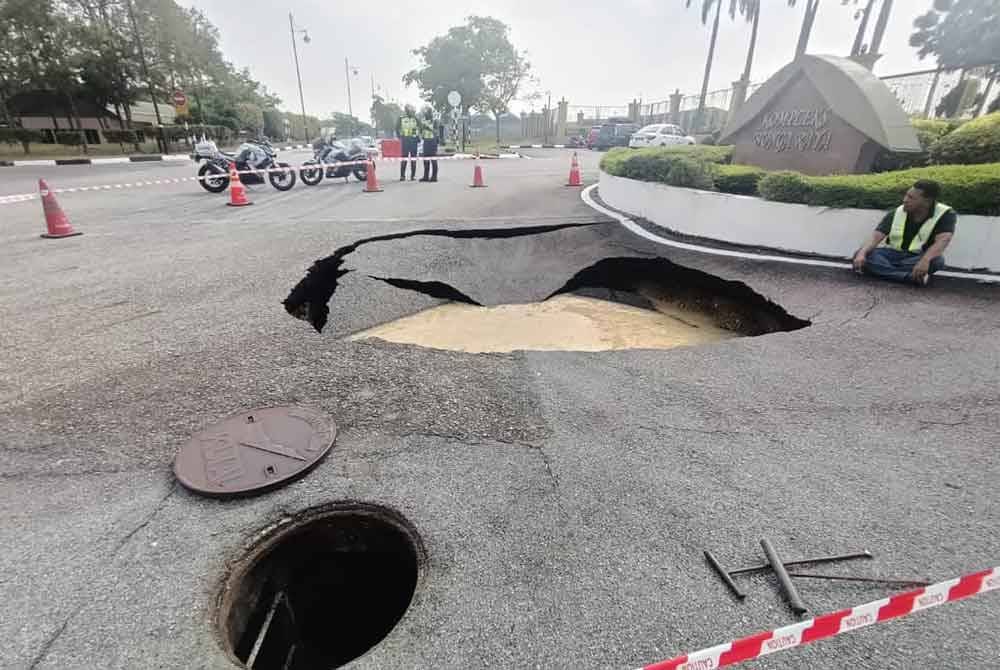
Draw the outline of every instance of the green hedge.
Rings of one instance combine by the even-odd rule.
[[[768,173],[764,169],[753,166],[741,165],[720,165],[716,167],[715,186],[720,192],[743,195],[757,195],[759,181]]]
[[[942,187],[942,199],[962,213],[1000,215],[1000,163],[972,165],[941,165],[872,174],[813,177],[794,172],[769,172],[753,166],[721,164],[707,160],[703,153],[671,147],[634,150],[616,149],[607,153],[601,161],[601,169],[611,175],[641,180],[742,195],[758,195],[773,201],[842,208],[846,207],[888,209],[898,205],[906,191],[916,180],[924,178],[938,181]],[[697,147],[703,149],[732,151],[729,147]],[[723,159],[720,152],[714,158]]]
[[[769,200],[839,208],[851,207],[875,209],[889,209],[899,205],[905,192],[918,179],[933,179],[941,184],[942,192],[941,199],[963,214],[1000,215],[1000,163],[996,164],[934,166],[879,174],[812,177],[792,172],[778,172],[769,174],[759,181],[758,188],[760,195]]]
[[[59,131],[55,133],[56,143],[69,146],[78,146],[83,144],[84,140],[84,135],[82,131],[72,130],[66,131]]]
[[[129,144],[134,144],[140,141],[137,132],[132,130],[104,130],[102,133],[106,142],[110,143]]]
[[[942,137],[934,143],[930,150],[931,161],[936,164],[974,164],[1000,162],[1000,111],[967,122],[954,131]]]
[[[657,147],[639,149],[619,148],[612,149],[603,156],[601,162],[601,169],[611,174],[626,176],[619,171],[629,169],[634,173],[644,173],[647,168],[639,169],[636,165],[651,166],[660,165],[665,174],[670,162],[682,157],[695,159],[715,164],[728,164],[732,162],[733,146],[685,145]],[[658,182],[659,179],[636,176],[635,178]],[[625,168],[630,163],[632,168]]]
[[[27,143],[33,142],[38,143],[44,142],[48,139],[48,135],[40,130],[36,130],[19,128],[0,128],[0,142],[8,144]]]

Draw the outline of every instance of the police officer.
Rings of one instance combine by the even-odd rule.
[[[404,106],[404,114],[397,120],[396,135],[401,141],[403,158],[417,157],[420,129],[420,122],[412,105],[408,104]],[[411,181],[415,179],[416,167],[416,160],[410,161],[402,160],[400,170],[400,181],[405,181],[405,176],[407,161],[410,165],[410,177]]]
[[[426,106],[423,110],[423,117],[421,120],[421,135],[423,142],[423,155],[425,159],[423,162],[423,176],[420,181],[423,182],[438,182],[438,160],[427,160],[427,158],[436,156],[439,138],[438,125],[435,121],[432,109]]]

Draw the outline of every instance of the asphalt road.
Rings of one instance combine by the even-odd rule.
[[[251,187],[252,208],[232,209],[191,183],[62,195],[59,202],[83,237],[43,241],[40,203],[0,204],[0,631],[0,668],[227,668],[213,616],[222,578],[257,532],[304,509],[339,500],[361,500],[397,509],[419,530],[427,556],[412,606],[391,635],[352,668],[633,667],[793,621],[771,577],[747,578],[748,600],[737,604],[702,561],[703,548],[734,564],[761,561],[758,539],[767,536],[789,557],[869,549],[876,560],[827,570],[853,574],[941,579],[1000,564],[1000,509],[997,505],[1000,355],[998,289],[944,280],[927,292],[886,285],[840,273],[682,253],[639,239],[586,207],[566,182],[568,151],[530,151],[534,159],[483,161],[488,189],[470,189],[472,163],[443,163],[440,184],[398,183],[391,165],[379,169],[385,192],[365,195],[356,182],[332,182],[279,194],[268,186]],[[655,255],[744,283],[814,324],[802,330],[673,351],[461,353],[341,339],[352,332],[437,304],[432,297],[390,286],[369,276],[447,282],[486,305],[542,299],[579,270],[606,257]],[[170,467],[175,451],[194,431],[239,409],[285,403],[310,404],[334,417],[342,431],[328,459],[303,480],[261,497],[226,501],[202,499],[175,485]],[[987,595],[745,665],[760,668],[836,668],[993,667],[997,662],[1000,597]],[[415,230],[483,231],[565,223],[595,224],[506,239],[417,236],[362,245],[350,255],[323,334],[286,314],[280,303],[312,262],[362,238]],[[56,188],[193,175],[191,164],[0,168],[0,195],[32,192],[41,176]],[[885,589],[811,581],[799,586],[812,612],[821,613],[884,597]],[[585,182],[596,179],[596,155],[582,153]]]

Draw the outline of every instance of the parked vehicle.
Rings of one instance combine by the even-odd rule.
[[[287,163],[277,162],[277,153],[266,139],[244,141],[236,154],[220,151],[213,141],[200,142],[196,145],[194,157],[197,162],[205,161],[198,172],[200,186],[213,193],[221,193],[229,187],[229,163],[235,163],[236,169],[241,172],[240,181],[245,184],[263,184],[266,178],[274,188],[280,191],[286,191],[292,188],[296,181],[295,171]],[[259,170],[260,172],[241,173],[249,170]]]
[[[581,148],[586,146],[586,139],[582,136],[571,136],[567,139],[566,146],[572,148]]]
[[[632,148],[640,148],[660,146],[683,145],[695,145],[697,140],[683,132],[681,127],[671,124],[652,124],[642,128],[631,136],[628,146]]]
[[[610,121],[601,126],[596,140],[593,147],[599,150],[606,150],[613,147],[625,147],[629,145],[630,138],[639,128],[638,124],[629,122]]]
[[[597,125],[591,127],[585,141],[586,146],[588,149],[592,149],[595,147],[597,140],[599,136],[601,126]]]
[[[319,140],[313,144],[314,157],[304,162],[299,174],[302,180],[306,185],[313,186],[319,184],[324,177],[331,178],[347,178],[352,174],[360,181],[365,181],[367,177],[367,164],[357,164],[325,165],[332,163],[352,163],[358,161],[366,161],[369,157],[369,153],[363,141],[359,137],[345,142],[334,140]]]

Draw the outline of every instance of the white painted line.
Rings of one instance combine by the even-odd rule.
[[[565,145],[561,144],[557,144],[553,145],[553,148],[560,148],[558,149],[566,148]]]
[[[27,160],[25,161],[14,161],[14,167],[31,166],[56,166],[56,160]]]
[[[543,145],[539,144],[534,144],[530,145],[530,148],[536,148],[538,149],[543,148]]]
[[[132,161],[127,157],[118,157],[114,158],[100,158],[91,160],[91,164],[95,165],[110,164],[115,164],[128,163]]]
[[[177,154],[175,155],[163,155],[162,158],[163,161],[190,161],[191,157],[186,154]]]
[[[639,236],[656,243],[684,250],[719,256],[752,260],[848,270],[853,269],[850,263],[817,259],[799,258],[722,249],[681,242],[658,236],[642,227],[629,218],[594,201],[590,193],[600,184],[592,184],[581,191],[581,200],[591,208],[616,220],[628,230]],[[937,276],[965,279],[988,283],[1000,283],[1000,275],[987,275],[954,271],[938,271]]]

